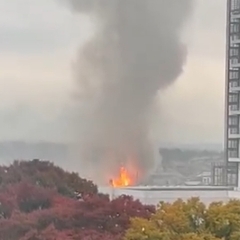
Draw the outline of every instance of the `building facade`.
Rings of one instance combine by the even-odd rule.
[[[155,205],[159,204],[160,201],[172,203],[180,198],[185,201],[193,197],[198,197],[204,204],[208,205],[213,202],[217,202],[221,201],[223,202],[227,202],[231,199],[240,199],[240,192],[235,190],[233,187],[223,186],[173,186],[175,187],[167,186],[163,187],[155,186],[137,186],[133,187],[114,188],[108,187],[99,187],[99,192],[110,195],[110,200],[124,195],[132,196],[135,200],[136,198],[144,204]]]
[[[227,28],[226,37],[227,35],[226,43],[227,47],[226,56],[226,88],[225,129],[225,143],[226,163],[226,167],[223,171],[223,181],[226,185],[230,185],[240,187],[240,181],[238,176],[240,171],[239,167],[240,159],[240,0],[227,0]],[[231,170],[235,169],[235,171]]]

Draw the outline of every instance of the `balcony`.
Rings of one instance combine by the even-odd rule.
[[[238,32],[234,32],[236,33],[231,33],[230,40],[230,44],[232,45],[239,44],[240,42],[240,33]],[[237,55],[235,52],[235,56],[238,56],[238,52]]]
[[[239,11],[232,12],[231,17],[231,19],[235,20],[233,19],[239,19],[240,17],[240,11],[238,10]]]
[[[238,62],[236,63],[230,63],[230,67],[231,69],[234,68],[240,68],[240,63]]]
[[[240,90],[240,86],[230,86],[230,91],[233,92],[239,92]]]
[[[227,138],[232,139],[240,139],[240,134],[229,134],[229,137]]]
[[[231,39],[231,44],[240,44],[240,38],[233,38],[235,39]]]
[[[228,161],[231,162],[240,162],[240,158],[228,158]]]
[[[229,116],[233,116],[240,115],[240,110],[230,110],[229,112]]]

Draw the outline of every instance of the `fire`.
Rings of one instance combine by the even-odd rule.
[[[122,167],[121,166],[119,173],[119,177],[115,179],[112,179],[111,181],[111,185],[114,187],[124,187],[128,186],[132,184],[132,180],[129,173],[126,168]]]

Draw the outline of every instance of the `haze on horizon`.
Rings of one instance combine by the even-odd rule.
[[[1,53],[0,58],[1,67],[0,80],[1,85],[0,120],[1,141],[6,140],[13,140],[66,142],[71,141],[71,116],[75,110],[74,101],[74,86],[72,66],[79,44],[83,44],[91,36],[92,30],[91,21],[85,16],[73,15],[68,8],[53,0],[32,1],[24,0],[20,2],[16,0],[6,1],[0,0],[0,49]],[[159,97],[159,110],[152,121],[154,126],[152,136],[155,142],[188,143],[221,143],[223,138],[224,79],[225,49],[225,0],[196,0],[195,10],[183,34],[183,38],[188,47],[188,57],[184,72],[178,80]],[[214,9],[215,15],[211,14]]]

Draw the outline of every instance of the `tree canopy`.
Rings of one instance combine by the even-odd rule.
[[[227,240],[238,240],[240,236],[240,201],[232,200],[225,204],[221,202],[215,202],[208,207],[196,197],[185,202],[180,199],[172,203],[160,202],[158,207],[145,205],[129,196],[121,196],[113,200],[109,200],[109,196],[99,193],[96,185],[90,181],[80,178],[77,173],[69,173],[49,162],[45,161],[35,160],[31,161],[16,161],[10,166],[0,166],[0,239],[13,240],[124,240],[214,240],[222,239]]]
[[[99,239],[108,240],[122,239],[123,236],[130,223],[130,217],[150,218],[151,214],[155,212],[154,206],[144,206],[138,201],[128,196],[122,196],[111,201],[108,196],[98,193],[96,185],[91,182],[81,178],[75,173],[69,173],[55,166],[52,163],[35,160],[28,162],[14,162],[10,167],[0,167],[0,176],[1,180],[0,189],[0,239],[13,240],[46,240]],[[77,197],[76,193],[81,193],[81,198]]]
[[[208,208],[197,198],[193,198],[185,202],[179,199],[173,203],[160,203],[155,213],[149,219],[137,218],[132,218],[130,226],[125,235],[125,240],[140,240],[144,239],[155,240],[172,240],[176,239],[187,240],[215,240],[219,239],[232,240],[239,239],[240,235],[240,201],[232,200],[225,204],[218,202],[212,203]]]
[[[14,163],[8,167],[4,166],[0,167],[0,186],[4,186],[8,184],[12,184],[17,183],[24,181],[40,186],[50,188],[56,189],[60,194],[67,196],[74,197],[76,192],[81,193],[90,193],[97,194],[97,186],[92,182],[85,179],[80,178],[77,173],[70,173],[65,171],[59,167],[56,166],[52,163],[47,161],[42,161],[35,159],[31,161],[14,161]]]

